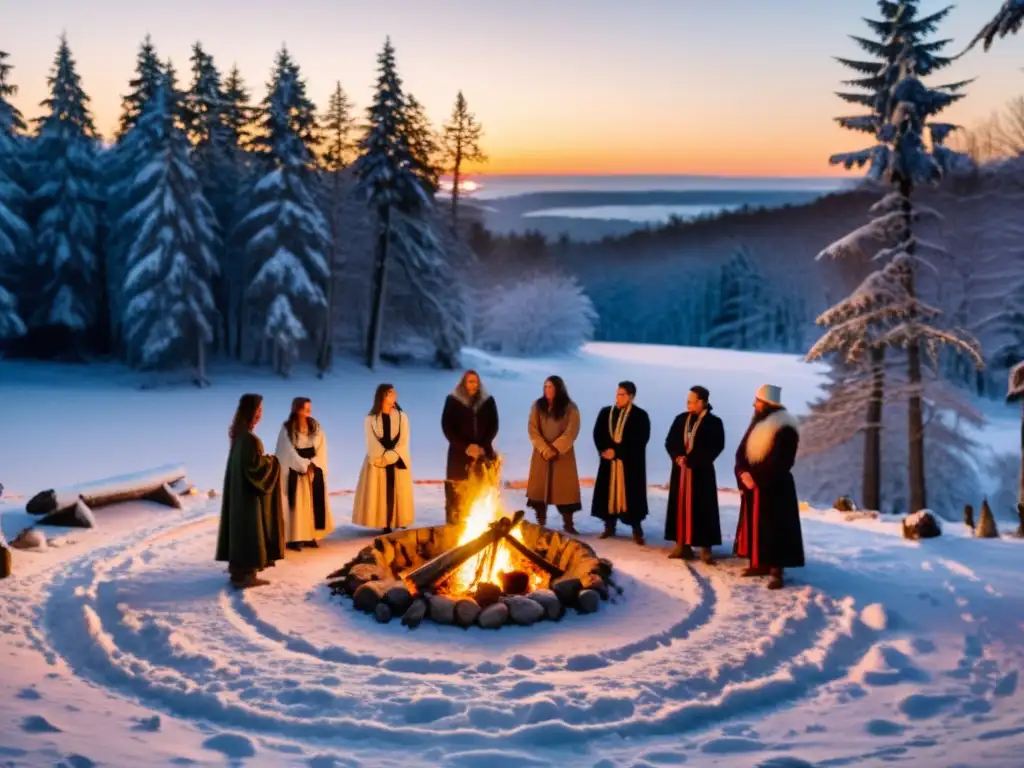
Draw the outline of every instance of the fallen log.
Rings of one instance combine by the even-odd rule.
[[[184,464],[172,464],[140,472],[67,487],[60,489],[50,489],[37,494],[26,504],[26,512],[35,515],[47,515],[39,524],[48,525],[67,525],[84,527],[83,512],[113,504],[135,500],[148,500],[175,508],[182,508],[181,496],[191,488],[186,479],[187,473]]]
[[[505,541],[534,565],[548,573],[552,579],[557,579],[564,575],[565,572],[528,548],[521,542],[510,535],[506,533]]]
[[[512,518],[503,518],[490,524],[488,530],[469,542],[442,553],[404,576],[404,580],[415,587],[420,593],[434,585],[446,575],[502,538],[526,516],[523,510],[518,510]]]

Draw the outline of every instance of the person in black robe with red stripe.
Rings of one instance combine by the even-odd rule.
[[[750,558],[750,566],[743,572],[744,576],[770,575],[768,589],[778,589],[784,586],[784,568],[804,567],[805,562],[798,500],[792,471],[799,444],[798,422],[781,404],[781,390],[778,386],[766,385],[760,388],[755,397],[755,415],[737,450],[735,472],[742,499],[734,549],[737,556]]]
[[[721,419],[711,413],[708,389],[695,385],[688,395],[687,412],[676,417],[665,440],[665,447],[673,462],[665,527],[665,539],[677,543],[669,558],[691,560],[695,558],[693,547],[701,547],[701,560],[708,564],[714,564],[711,548],[722,543],[718,499],[717,481],[714,463],[723,450],[725,441],[724,427]]]

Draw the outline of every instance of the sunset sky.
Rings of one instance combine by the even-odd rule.
[[[150,32],[162,58],[170,58],[187,81],[190,44],[199,39],[224,71],[236,62],[257,99],[262,97],[275,52],[286,43],[307,79],[311,95],[321,108],[338,80],[361,110],[368,102],[375,75],[375,57],[388,33],[396,46],[400,74],[437,123],[444,120],[460,87],[485,127],[486,173],[681,174],[800,176],[842,174],[826,165],[829,153],[858,147],[862,140],[834,126],[830,118],[849,111],[833,94],[848,73],[830,57],[859,54],[848,34],[868,34],[860,17],[876,15],[875,0],[517,0],[392,0],[378,3],[341,0],[177,0],[173,3],[117,0],[46,0],[20,3],[6,15],[0,49],[10,52],[14,83],[21,88],[14,102],[30,117],[37,115],[60,32],[66,32],[101,132],[112,134],[141,39]],[[1024,36],[1003,41],[991,53],[971,52],[944,79],[980,78],[949,118],[967,125],[977,123],[1024,90]],[[999,5],[999,0],[968,0],[955,8],[944,30],[958,52]],[[922,0],[927,11],[946,4]]]

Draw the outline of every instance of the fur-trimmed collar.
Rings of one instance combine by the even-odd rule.
[[[747,461],[753,464],[762,462],[769,454],[773,445],[776,434],[783,428],[790,428],[798,432],[798,421],[788,410],[782,409],[773,412],[760,422],[756,424],[750,432],[746,444],[746,455]]]
[[[491,397],[489,393],[481,382],[478,392],[478,396],[475,402],[471,402],[469,395],[460,384],[455,387],[450,395],[463,405],[475,412],[479,410]]]

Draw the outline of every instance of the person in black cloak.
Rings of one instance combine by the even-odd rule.
[[[784,586],[784,568],[804,567],[805,562],[798,500],[792,471],[799,444],[798,422],[781,404],[781,388],[765,384],[756,393],[752,421],[737,450],[735,462],[735,473],[742,498],[734,548],[737,555],[750,559],[750,566],[743,572],[744,576],[770,575],[768,589],[778,589]]]
[[[634,541],[641,546],[645,544],[642,522],[648,515],[646,464],[646,449],[650,436],[650,420],[647,412],[635,404],[636,388],[634,382],[624,381],[618,384],[614,405],[604,407],[599,413],[593,429],[594,442],[600,457],[600,463],[593,494],[591,515],[605,522],[601,539],[615,537],[618,521],[631,527]]]
[[[497,458],[493,444],[499,428],[498,412],[495,400],[485,389],[477,372],[469,369],[463,375],[457,386],[446,398],[441,420],[442,430],[449,444],[447,457],[445,491],[445,510],[446,524],[457,523],[461,512],[460,495],[471,475],[482,470]]]
[[[687,412],[676,416],[666,438],[665,448],[673,462],[665,527],[665,539],[677,543],[668,557],[676,559],[691,560],[695,558],[693,547],[701,547],[701,561],[710,565],[715,563],[712,556],[712,547],[722,544],[716,472],[713,464],[724,449],[725,435],[722,420],[712,413],[709,390],[701,386],[693,386],[688,394]]]

